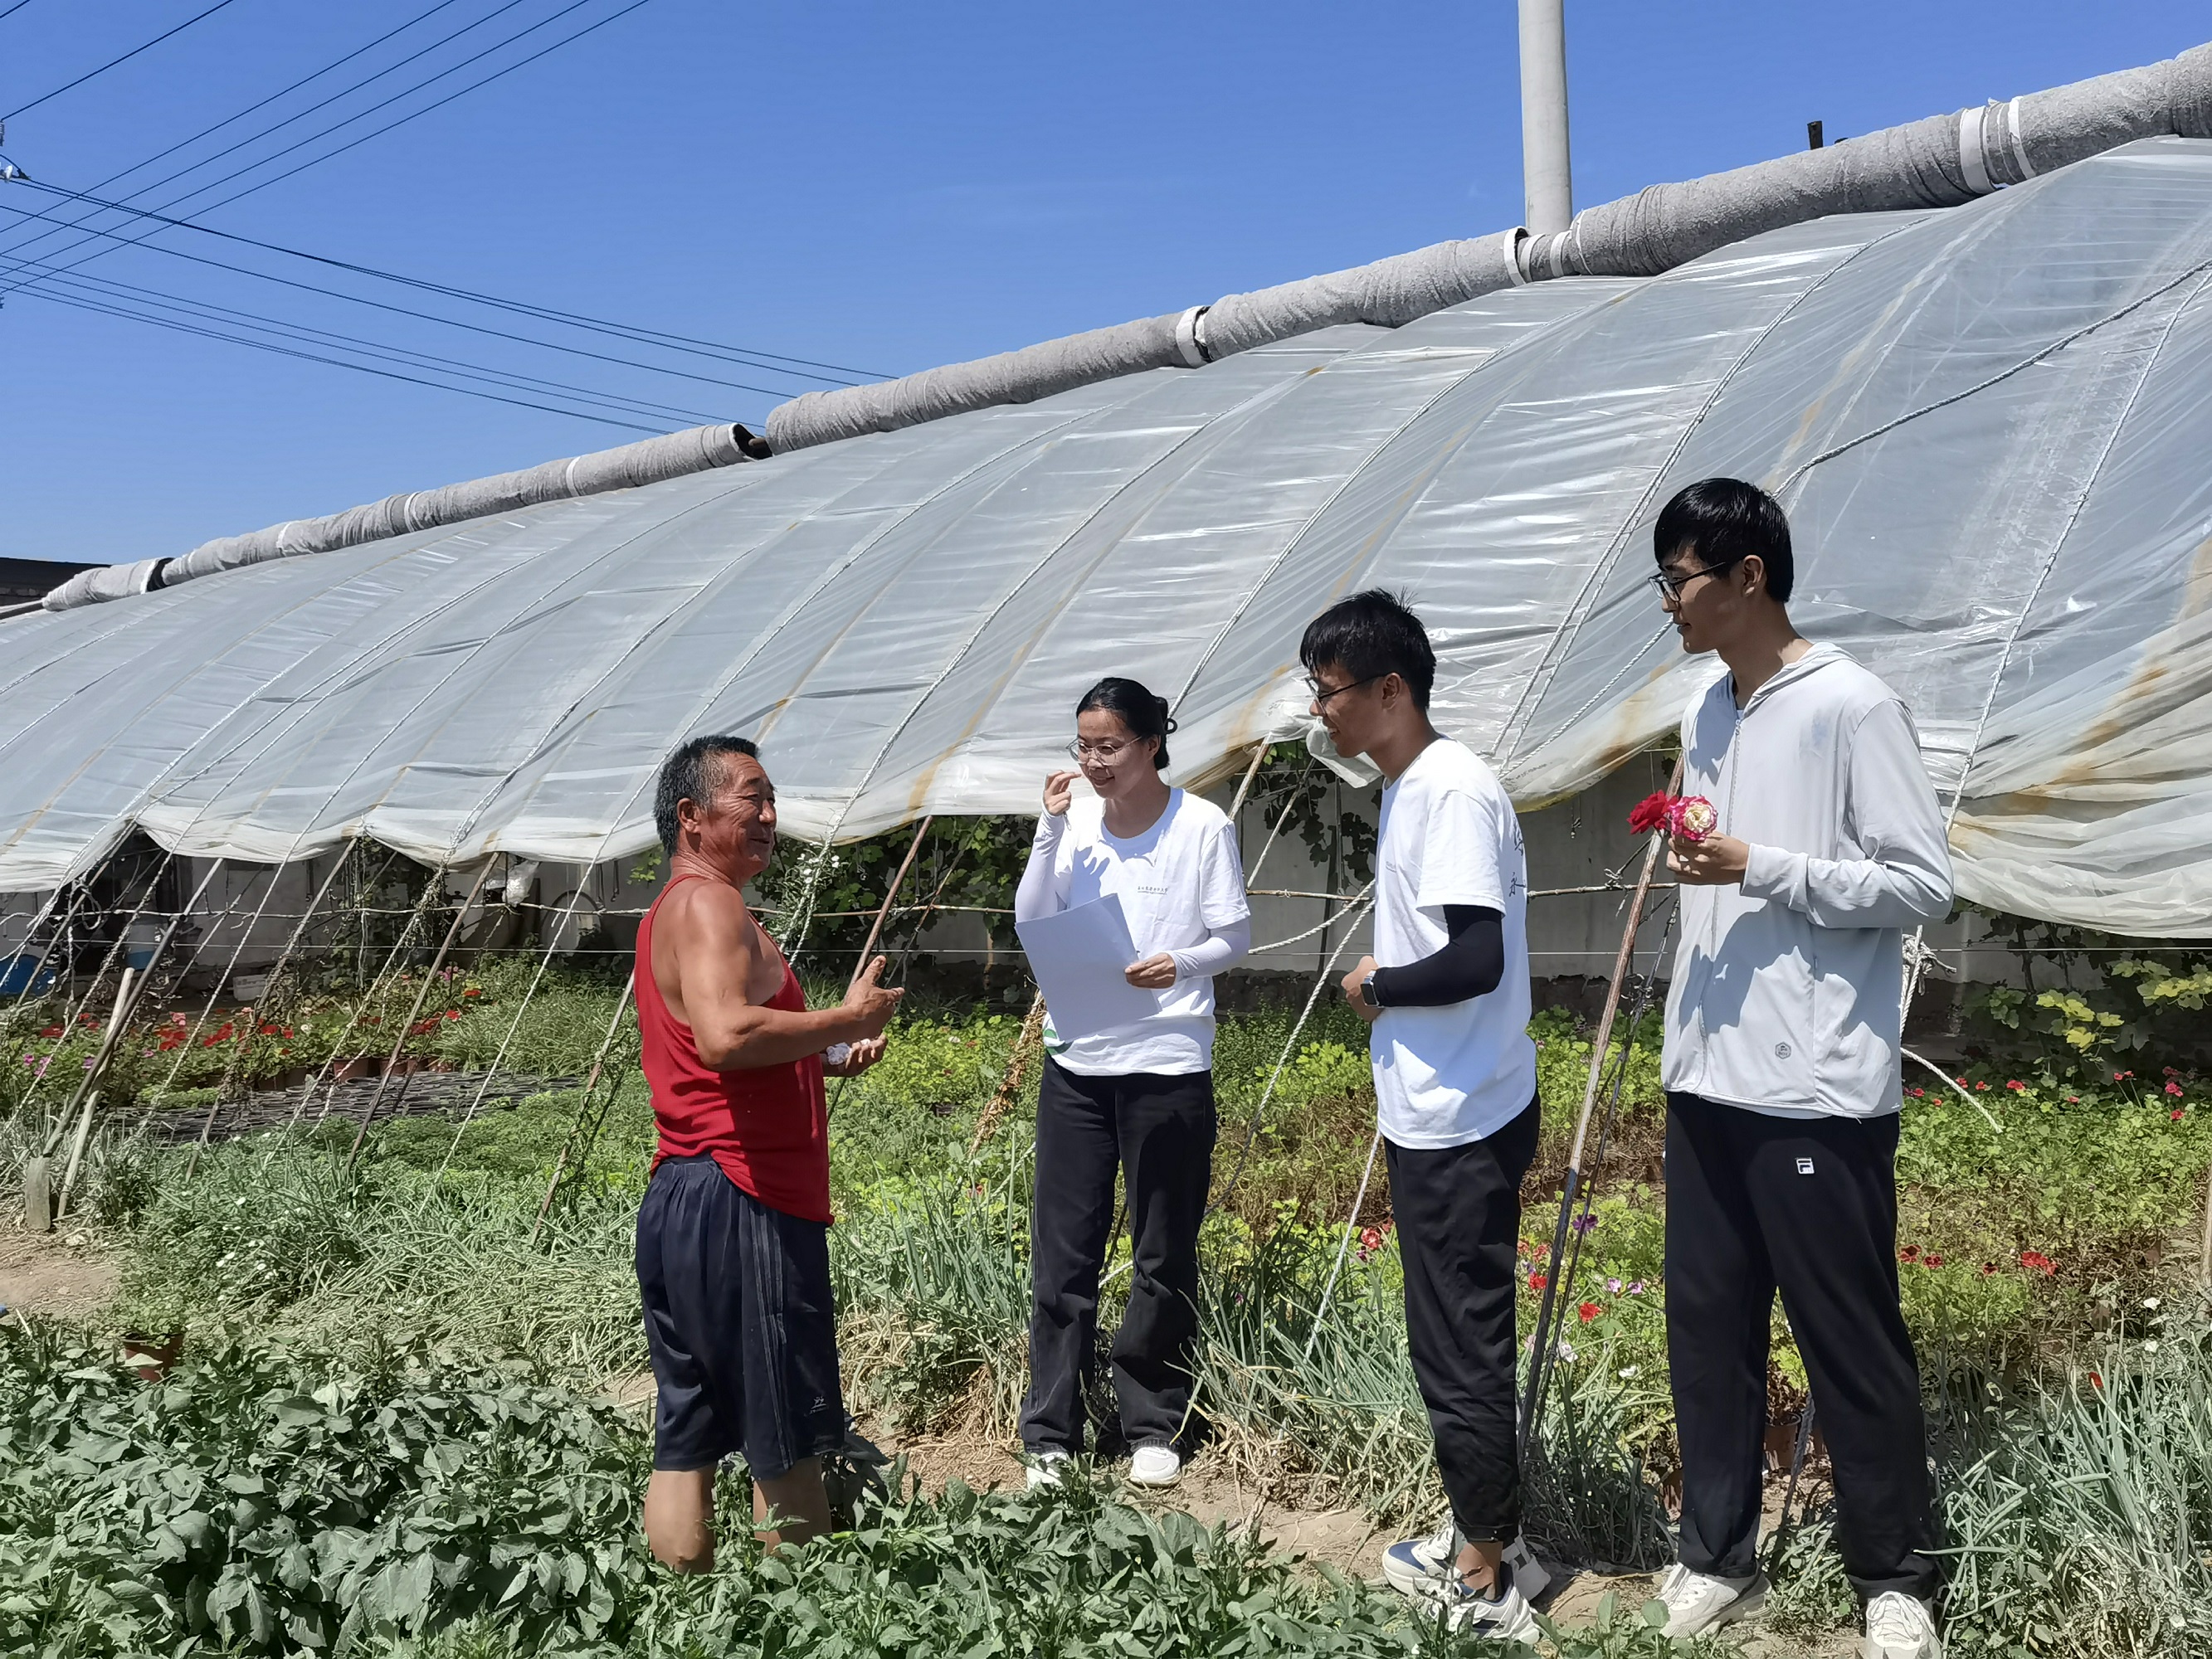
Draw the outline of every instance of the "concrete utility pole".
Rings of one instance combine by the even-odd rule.
[[[1563,8],[1565,0],[1519,0],[1518,10],[1526,226],[1533,232],[1559,232],[1567,228],[1573,212]]]

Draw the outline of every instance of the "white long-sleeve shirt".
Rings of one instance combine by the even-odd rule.
[[[1114,894],[1120,898],[1139,960],[1164,951],[1174,957],[1178,972],[1174,987],[1158,993],[1158,1012],[1128,1024],[1064,1042],[1047,1023],[1047,1048],[1061,1067],[1079,1075],[1192,1074],[1210,1070],[1214,1027],[1212,977],[1243,958],[1249,950],[1249,911],[1233,827],[1220,808],[1176,788],[1158,820],[1139,836],[1121,839],[1104,830],[1103,804],[1095,797],[1073,801],[1064,815],[1042,815],[1014,904],[1018,921],[1028,921]]]
[[[1747,870],[1740,885],[1682,886],[1676,959],[1668,1003],[1662,1078],[1665,1088],[1779,1115],[1872,1117],[1899,1107],[1903,928],[1947,916],[1954,892],[1943,819],[1906,709],[1881,681],[1835,646],[1816,645],[1736,706],[1731,678],[1723,675],[1685,714],[1683,793],[1705,795],[1718,811],[1718,832],[1749,843]]]

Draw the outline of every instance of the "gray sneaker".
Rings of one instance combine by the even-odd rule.
[[[1455,1566],[1462,1541],[1452,1517],[1448,1515],[1437,1529],[1430,1534],[1399,1541],[1386,1549],[1382,1562],[1385,1582],[1393,1589],[1413,1600],[1441,1600],[1448,1583],[1455,1577]],[[1550,1577],[1522,1538],[1516,1537],[1505,1546],[1501,1559],[1524,1599],[1532,1601],[1541,1597],[1550,1586]]]

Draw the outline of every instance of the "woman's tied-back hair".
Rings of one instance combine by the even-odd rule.
[[[1109,677],[1097,681],[1078,702],[1077,715],[1096,710],[1109,712],[1117,716],[1138,740],[1154,739],[1158,744],[1152,757],[1156,770],[1164,771],[1170,763],[1165,738],[1178,726],[1170,714],[1169,703],[1139,683],[1126,678]]]
[[[677,848],[678,832],[678,804],[686,798],[702,806],[708,805],[723,780],[723,757],[735,755],[758,759],[758,748],[752,740],[734,735],[708,734],[690,739],[667,757],[659,771],[655,792],[654,822],[664,850],[672,857]]]

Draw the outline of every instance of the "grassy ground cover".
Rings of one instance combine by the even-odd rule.
[[[606,1377],[643,1367],[628,1249],[651,1133],[641,1087],[617,1091],[597,1140],[534,1248],[530,1226],[582,1096],[556,1090],[471,1121],[415,1117],[381,1125],[352,1179],[340,1170],[346,1125],[216,1147],[191,1182],[117,1119],[94,1152],[89,1212],[132,1241],[117,1322],[193,1331],[192,1361],[158,1389],[118,1378],[86,1338],[16,1335],[0,1376],[0,1478],[23,1496],[0,1522],[0,1647],[87,1655],[178,1644],[256,1651],[1112,1651],[1109,1637],[1159,1652],[1418,1652],[1436,1640],[1358,1588],[1291,1574],[1247,1540],[1164,1527],[1088,1490],[1063,1511],[1015,1497],[884,1495],[852,1536],[791,1565],[735,1553],[710,1580],[679,1585],[649,1570],[635,1540],[636,1426],[592,1402]],[[1901,1290],[1923,1355],[1952,1543],[1954,1651],[2175,1655],[2205,1651],[2212,1585],[2212,1361],[2185,1270],[2212,1152],[2193,1074],[2083,1075],[2014,1057],[1915,1085],[1901,1157]],[[1226,1021],[1216,1060],[1223,1113],[1202,1358],[1208,1450],[1279,1496],[1363,1505],[1385,1521],[1426,1522],[1437,1508],[1425,1423],[1407,1366],[1387,1194],[1378,1180],[1345,1231],[1373,1125],[1361,1026],[1323,1007],[1283,1061],[1291,1013]],[[1010,1061],[1018,1018],[915,997],[885,1065],[839,1091],[833,1113],[836,1272],[850,1393],[896,1430],[1010,1435],[1023,1379],[1030,1133],[1023,1100],[976,1146],[977,1121]],[[1668,1557],[1663,1495],[1674,1456],[1665,1376],[1661,1105],[1649,1030],[1630,1054],[1603,1186],[1579,1249],[1532,1495],[1540,1545],[1571,1559],[1654,1565]],[[604,981],[557,969],[514,1023],[533,964],[486,963],[433,988],[452,999],[420,1040],[446,1062],[574,1078],[589,1068],[616,994]],[[1555,1182],[1589,1059],[1572,1022],[1537,1023],[1546,1121],[1524,1248],[1528,1322],[1543,1285]],[[1802,1631],[1832,1628],[1850,1609],[1818,1513],[1787,1542],[1776,1620]],[[49,1017],[0,1050],[0,1070],[26,1078],[86,1041]],[[1563,1651],[1643,1651],[1654,1641],[1632,1612]],[[29,1144],[37,1102],[17,1080],[14,1123],[0,1133],[0,1186]],[[1787,1409],[1802,1377],[1778,1317],[1775,1397]],[[1324,1322],[1315,1316],[1340,1248],[1345,1265]]]

